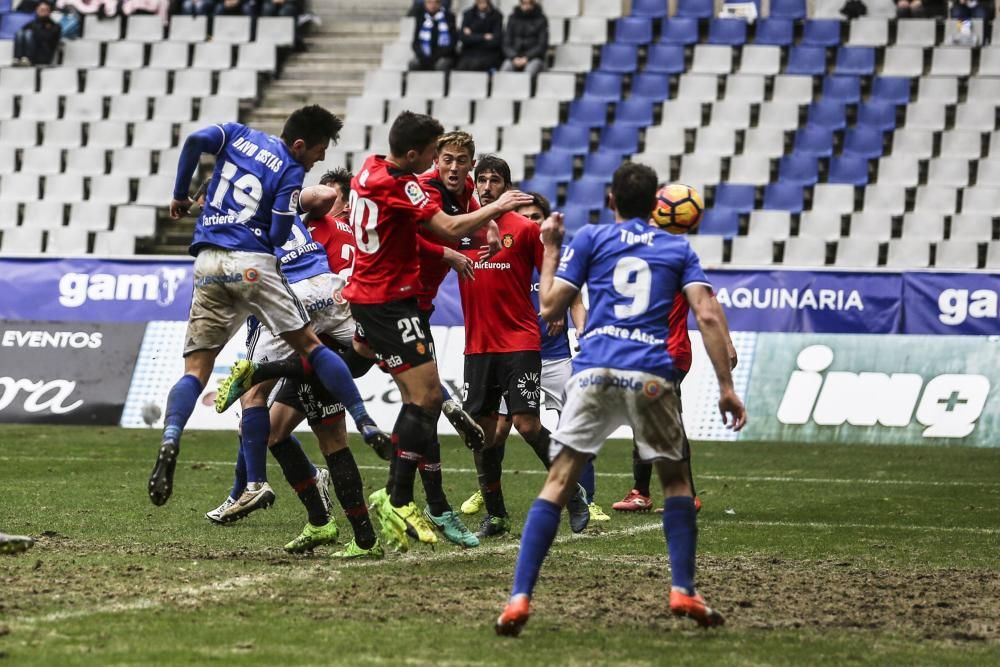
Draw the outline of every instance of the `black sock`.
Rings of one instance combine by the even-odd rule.
[[[283,378],[287,378],[299,380],[305,380],[309,377],[301,357],[295,356],[287,359],[261,363],[254,372],[251,378],[251,384],[255,385],[267,381]]]
[[[435,516],[440,516],[445,512],[452,511],[444,491],[442,478],[440,444],[436,438],[428,447],[418,467],[430,511]]]
[[[480,487],[488,514],[494,516],[508,516],[504,501],[501,483],[503,452],[504,446],[485,449],[475,455]]]
[[[354,378],[359,378],[365,375],[376,363],[376,359],[370,359],[361,355],[351,347],[338,351]]]
[[[271,447],[270,451],[278,462],[286,479],[295,491],[308,512],[309,522],[315,526],[321,526],[328,523],[329,517],[320,493],[316,486],[315,469],[299,445],[289,437]]]
[[[652,464],[644,462],[639,458],[638,451],[633,445],[633,467],[634,487],[642,496],[650,497],[650,485],[652,469]]]
[[[533,436],[522,436],[527,442],[547,470],[550,466],[549,454],[550,444],[550,433],[546,428],[542,427],[537,435]]]
[[[399,454],[398,447],[396,444],[395,439],[393,439],[393,449],[390,461],[387,480],[385,486],[386,494],[391,494],[393,486],[393,482]]]
[[[376,538],[365,502],[362,478],[349,447],[325,456],[335,493],[340,504],[352,526],[356,544],[363,549],[371,548],[375,544]]]
[[[391,502],[394,507],[401,507],[413,502],[413,488],[418,466],[430,443],[437,439],[436,428],[437,416],[424,410],[415,404],[404,404],[394,427],[392,438],[398,453],[392,481]]]

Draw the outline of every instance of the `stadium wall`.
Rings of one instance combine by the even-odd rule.
[[[1000,423],[1000,401],[994,379],[1000,376],[999,276],[981,273],[734,270],[708,272],[730,320],[740,361],[733,379],[750,412],[750,426],[738,439],[804,442],[858,442],[884,444],[946,443],[995,447],[988,436]],[[192,287],[191,259],[124,260],[0,258],[0,422],[118,423],[127,427],[143,427],[165,402],[170,386],[183,371],[181,352]],[[683,389],[686,424],[692,439],[737,440],[718,420],[716,382],[697,332],[692,332],[695,360]],[[456,285],[452,276],[442,289],[432,321],[443,379],[456,395],[461,395],[464,336]],[[215,385],[245,350],[242,330],[220,354],[213,376],[191,420],[191,428],[234,429],[238,420],[233,412],[218,416],[211,407]],[[382,425],[394,423],[400,399],[390,378],[375,369],[358,383],[373,415]],[[542,418],[552,427],[557,416],[549,410]],[[441,421],[441,433],[453,432],[445,420]],[[99,333],[100,345],[88,344]]]

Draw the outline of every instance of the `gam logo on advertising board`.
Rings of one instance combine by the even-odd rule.
[[[162,307],[170,306],[177,297],[178,288],[187,275],[187,269],[162,267],[152,273],[136,274],[84,273],[66,273],[59,279],[59,303],[66,308],[77,308],[91,301],[151,301]]]
[[[964,324],[968,318],[977,319],[998,318],[998,293],[990,289],[982,289],[974,290],[949,288],[942,291],[938,297],[939,321],[946,325],[955,326]]]
[[[776,415],[779,422],[789,425],[803,425],[811,422],[820,426],[839,426],[845,424],[867,427],[876,426],[903,428],[909,426],[914,418],[923,426],[922,437],[963,438],[972,433],[983,411],[990,389],[990,380],[984,375],[947,373],[937,375],[926,382],[923,376],[913,373],[901,373],[826,371],[834,362],[834,351],[826,345],[818,344],[801,349],[796,359],[797,369],[791,373]]]

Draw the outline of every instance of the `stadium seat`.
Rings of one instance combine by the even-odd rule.
[[[654,126],[647,129],[645,140],[646,152],[663,153],[678,155],[685,153],[685,129],[677,124],[671,123]]]
[[[680,74],[686,70],[685,57],[685,51],[683,46],[674,44],[653,44],[648,47],[647,61],[643,71],[648,73],[669,74]]]
[[[10,93],[24,95],[28,95],[33,93],[37,90],[38,70],[32,67],[24,68],[19,68],[5,67],[0,70],[0,89],[6,93]]]
[[[896,44],[904,46],[929,47],[936,45],[936,22],[934,18],[924,19],[912,18],[896,22]]]
[[[566,198],[567,203],[595,210],[606,207],[607,193],[607,180],[603,177],[585,177],[569,182]]]
[[[830,157],[833,153],[834,134],[832,130],[824,126],[810,124],[797,130],[793,143],[793,147],[796,154],[809,155],[816,157]]]
[[[621,125],[627,125],[639,128],[644,128],[654,123],[654,104],[653,100],[640,97],[632,97],[617,104],[615,114],[615,123]]]
[[[55,232],[51,232],[47,235],[46,254],[70,255],[87,254],[89,243],[89,234],[86,229],[68,228],[62,228]]]
[[[864,190],[863,210],[881,213],[887,215],[902,215],[906,206],[906,191],[905,187],[882,182],[874,184],[869,184]]]
[[[632,15],[652,19],[662,19],[667,17],[667,5],[661,0],[632,0]]]
[[[791,19],[769,17],[760,19],[755,23],[755,29],[754,44],[780,46],[791,46],[794,39],[794,24]]]
[[[572,153],[560,151],[541,152],[536,156],[535,163],[535,178],[542,177],[563,182],[572,180],[573,176],[573,157]]]
[[[788,61],[785,70],[786,74],[817,76],[825,74],[827,54],[825,48],[806,46],[792,46],[789,50]]]
[[[81,201],[84,197],[84,177],[80,174],[72,173],[46,175],[44,179],[44,198],[55,201],[68,202]]]
[[[121,95],[124,91],[124,72],[117,70],[107,70],[97,67],[97,68],[86,72],[86,76],[84,90],[84,95],[89,96],[110,96]],[[66,99],[67,105],[73,98]]]
[[[725,100],[739,100],[754,103],[759,103],[764,101],[766,84],[765,77],[760,75],[748,74],[731,74],[726,79]]]
[[[712,104],[711,125],[717,127],[741,129],[747,129],[751,123],[751,105],[749,101],[738,99],[726,99]]]
[[[60,121],[49,121],[43,124],[43,145],[54,148],[72,149],[79,148],[82,144],[82,139],[81,126],[80,122],[73,120],[64,120]]]
[[[121,204],[128,203],[131,196],[130,192],[131,188],[128,175],[114,175],[91,177],[90,182],[88,201],[99,202],[110,204]],[[162,195],[153,205],[163,205],[169,201],[169,190],[166,195]],[[137,179],[140,184],[144,183],[154,178],[164,178],[151,176]]]
[[[886,266],[890,268],[925,268],[930,266],[930,245],[926,240],[918,239],[894,239],[889,241]]]
[[[617,19],[614,24],[614,29],[615,41],[620,44],[643,45],[649,44],[653,38],[653,28],[652,21],[646,17],[636,16],[630,16]]]
[[[1000,269],[1000,241],[995,241],[988,244],[987,249],[987,256],[985,268],[990,269]]]
[[[936,102],[928,101],[918,101],[907,105],[905,123],[907,128],[911,128],[938,131],[943,130],[946,124],[946,107]]]
[[[559,72],[587,72],[592,69],[593,61],[592,45],[570,44],[556,45],[554,61],[551,70]]]
[[[784,210],[793,213],[800,213],[804,206],[804,197],[802,188],[799,184],[785,182],[766,184],[764,191],[762,208],[769,210]]]
[[[71,63],[76,67],[87,69],[89,74],[101,67],[101,52],[102,44],[99,42],[80,39],[81,40],[66,40],[63,44],[63,63]]]
[[[837,53],[834,73],[838,75],[868,76],[875,72],[875,49],[870,47],[841,47]]]
[[[641,98],[657,102],[661,102],[670,97],[670,81],[668,75],[648,72],[640,72],[633,75],[631,87],[631,98]]]
[[[920,239],[930,241],[939,241],[944,239],[945,235],[945,219],[941,217],[932,218],[923,214],[911,213],[903,215],[900,231],[900,237],[907,239]]]
[[[678,180],[698,188],[700,184],[719,182],[721,173],[721,157],[714,155],[685,154],[682,158]]]
[[[105,203],[89,202],[76,202],[71,204],[70,213],[68,219],[68,226],[74,228],[86,231],[101,231],[109,229],[111,218],[111,206]],[[150,209],[153,213],[155,218],[155,210]],[[119,217],[119,226],[121,222]]]
[[[920,79],[918,84],[917,97],[918,100],[924,100],[941,104],[956,104],[959,100],[959,82],[957,78],[939,77],[935,77],[927,76]]]
[[[59,113],[59,95],[46,93],[35,93],[21,96],[21,104],[19,115],[22,118],[30,118],[37,121],[57,120]]]
[[[816,101],[809,107],[807,117],[808,123],[825,127],[831,130],[843,130],[847,125],[846,107],[842,101],[838,100],[833,100],[821,99]]]
[[[470,100],[446,98],[447,99],[435,99],[431,101],[431,115],[436,118],[447,127],[456,126],[464,126],[470,124],[472,106]]]
[[[956,109],[955,122],[955,127],[970,130],[992,133],[996,128],[997,110],[995,105],[972,102],[959,105]]]
[[[748,151],[741,155],[731,158],[728,181],[732,182],[757,185],[766,185],[771,181],[770,172],[771,172],[770,159],[769,155],[751,153]],[[782,153],[779,152],[774,158]]]
[[[843,216],[837,212],[814,210],[804,212],[799,216],[799,238],[811,238],[827,240],[834,240],[842,236],[843,226]]]
[[[948,239],[981,241],[992,240],[995,236],[996,226],[991,216],[993,210],[983,213],[962,213],[951,216]]]
[[[881,75],[891,77],[906,77],[910,78],[922,76],[924,68],[924,57],[922,48],[910,46],[889,46],[885,50]],[[902,25],[908,24],[909,20],[898,22]]]
[[[600,178],[607,182],[609,182],[615,170],[622,164],[623,160],[622,154],[617,151],[605,151],[599,150],[590,153],[585,157],[583,169],[583,175],[586,177],[595,177]]]
[[[704,103],[713,102],[718,99],[719,82],[717,77],[713,75],[693,74],[686,74],[681,76],[679,83],[677,97],[684,100],[696,101]]]
[[[699,229],[699,234],[695,236],[689,236],[688,239],[692,247],[699,257],[700,262],[702,266],[713,266],[722,264],[723,254],[723,236],[708,235]],[[711,211],[706,211],[705,216],[707,217]]]
[[[770,7],[770,12],[769,16],[773,18],[782,18],[796,20],[800,20],[805,19],[807,13],[805,0],[773,0]]]
[[[92,176],[103,175],[106,170],[106,149],[98,146],[89,146],[66,152],[66,172],[76,174],[80,176]]]
[[[742,266],[766,266],[774,264],[774,257],[775,251],[773,238],[761,236],[751,236],[749,237],[737,237],[732,239],[730,264]]]
[[[706,155],[716,155],[722,157],[729,157],[735,153],[736,141],[736,134],[733,128],[720,125],[713,124],[698,129],[695,145],[695,153]]]
[[[552,127],[559,124],[560,102],[553,99],[540,98],[536,97],[521,102],[520,106],[519,123],[539,127]]]
[[[165,96],[167,93],[167,71],[144,68],[129,73],[129,81],[128,94],[135,96],[144,96],[148,97]]]
[[[973,188],[969,188],[964,191],[962,201],[962,213],[969,214],[987,214],[993,216],[1000,215],[1000,183],[994,182],[987,182]]]
[[[822,94],[824,98],[839,100],[846,104],[856,104],[860,101],[861,95],[861,79],[857,76],[834,75],[825,77],[823,81]]]
[[[876,127],[860,125],[856,127],[849,128],[845,131],[842,151],[844,155],[858,156],[867,159],[878,159],[883,153],[884,132]]]
[[[80,71],[73,66],[65,66],[63,67],[55,67],[47,69],[42,69],[40,75],[40,92],[44,94],[68,95],[73,95],[79,92],[80,88]]]
[[[749,219],[748,234],[752,236],[765,237],[773,239],[783,239],[789,236],[791,224],[791,214],[785,211],[769,210],[759,210],[751,212]]]
[[[978,77],[971,77],[968,82],[967,99],[968,102],[977,101],[996,105],[1000,104],[1000,79],[996,78]]]
[[[3,175],[0,179],[0,200],[5,201],[28,202],[35,201],[40,198],[40,177],[34,174],[14,173]]]
[[[1000,44],[995,46],[981,48],[979,54],[979,61],[978,76],[990,76],[995,77],[1000,76]]]
[[[996,150],[991,150],[991,158],[987,159],[983,159],[978,163],[977,184],[992,183],[1000,183],[1000,151]],[[992,141],[996,142],[998,138],[995,134]]]
[[[970,181],[970,170],[969,161],[965,159],[940,157],[930,161],[929,165],[927,183],[941,186],[966,187]]]
[[[622,44],[610,43],[602,46],[599,68],[601,71],[624,74],[635,72],[638,68],[638,47],[630,44]]]
[[[63,202],[47,200],[28,202],[24,204],[22,216],[22,226],[40,229],[52,229],[61,228],[65,220],[65,206]]]
[[[852,215],[850,219],[850,238],[855,239],[862,239],[881,242],[889,240],[892,236],[894,222],[892,218],[877,211],[862,211]]]
[[[623,80],[621,75],[610,72],[595,71],[587,74],[584,87],[584,98],[609,102],[614,102],[620,100],[622,96],[622,84]]]
[[[669,123],[681,128],[695,128],[701,126],[702,122],[702,112],[701,103],[697,100],[687,99],[679,98],[669,100],[663,104],[662,115],[663,123]]]
[[[709,44],[714,44],[732,46],[742,46],[747,40],[747,23],[744,19],[726,18],[724,19],[714,19],[710,21],[707,42]]]
[[[706,19],[711,18],[714,14],[714,4],[713,0],[678,0],[675,16],[683,18]],[[697,28],[694,33],[697,35]]]
[[[0,235],[6,229],[16,228],[19,221],[19,212],[20,206],[17,202],[9,201],[0,201]]]
[[[694,73],[705,74],[726,75],[732,71],[733,63],[733,47],[710,44],[699,44],[694,47],[693,59],[690,71]]]
[[[111,152],[111,173],[115,175],[123,175],[131,177],[144,177],[152,174],[152,162],[150,149],[140,148],[119,148]]]
[[[431,72],[414,71],[407,74],[406,81],[406,96],[416,98],[438,99],[445,97],[445,82],[446,84],[445,72],[429,71]]]
[[[850,35],[847,45],[851,46],[882,47],[887,46],[889,39],[888,22],[885,18],[877,17],[870,18],[862,17],[850,20]]]
[[[735,237],[739,231],[739,212],[733,209],[717,206],[708,209],[704,212],[702,221],[699,226],[699,238],[708,235],[729,238]]]
[[[198,69],[223,70],[231,68],[233,54],[232,45],[226,43],[207,42],[195,44],[190,67]],[[258,71],[273,70],[273,48],[269,45],[244,44],[239,45],[240,58],[239,67],[245,69],[254,69]],[[251,60],[253,64],[244,63],[246,53],[253,53]],[[261,51],[271,51],[270,63]]]
[[[536,174],[533,178],[522,180],[519,185],[520,189],[525,192],[536,192],[541,194],[547,198],[551,203],[557,201],[558,187],[558,182],[555,178],[542,177],[537,174],[537,162],[536,164]],[[568,179],[559,179],[562,180],[570,180]]]
[[[136,14],[127,17],[125,31],[125,41],[153,43],[163,40],[165,36],[164,22],[162,17],[155,15],[146,15]]]
[[[192,98],[186,95],[176,93],[163,97],[158,97],[153,99],[153,120],[158,121],[167,121],[177,123],[189,122],[193,117],[193,111]]]
[[[876,100],[872,100],[859,105],[858,110],[857,121],[858,127],[867,127],[885,131],[894,130],[896,123],[896,105],[892,103]]]
[[[598,207],[592,207],[575,204],[573,199],[568,199],[561,211],[563,215],[566,232],[568,237],[581,229],[591,223],[592,212]]]
[[[872,80],[871,99],[882,101],[898,105],[904,105],[908,103],[910,98],[911,79],[903,77],[878,76]]]
[[[952,241],[940,241],[936,243],[935,267],[946,269],[979,269],[980,243],[976,241],[966,240],[954,240]]]
[[[821,183],[814,186],[811,208],[815,210],[829,211],[844,214],[852,212],[855,206],[855,188],[850,184]]]
[[[983,136],[978,130],[955,129],[942,133],[940,157],[957,158],[968,160],[977,160],[982,156]],[[956,123],[957,128],[963,127]]]
[[[841,37],[841,29],[842,23],[840,20],[826,19],[812,19],[804,22],[802,36],[800,44],[804,46],[829,47],[839,46],[842,42]]]
[[[787,266],[810,267],[817,267],[826,265],[827,251],[827,241],[819,238],[805,237],[791,238],[784,241],[784,253],[782,263]]]
[[[535,98],[551,100],[570,100],[576,96],[576,78],[573,73],[543,72],[538,75],[536,89]],[[529,101],[522,99],[522,105]]]
[[[867,158],[853,155],[843,155],[831,157],[827,182],[861,186],[866,185],[869,179],[869,163]]]
[[[106,256],[131,255],[135,254],[135,236],[126,231],[110,231],[100,232],[94,234],[93,254]]]
[[[121,205],[115,207],[115,226],[117,230],[130,232],[137,237],[146,237],[155,235],[157,218],[155,207]]]
[[[699,39],[699,23],[697,18],[686,17],[678,15],[664,21],[659,42],[663,44],[674,45],[682,45],[686,46],[696,44]]]
[[[767,127],[757,127],[747,130],[744,139],[744,156],[757,156],[778,157],[784,154],[785,132],[779,128]]]
[[[720,183],[715,189],[713,206],[727,208],[742,213],[748,213],[754,209],[756,188],[752,185],[747,184],[727,183]]]
[[[570,124],[588,127],[594,127],[603,126],[607,123],[608,109],[609,105],[607,101],[585,97],[575,100],[570,103],[567,121]]]
[[[514,124],[514,105],[513,101],[503,98],[499,99],[492,97],[491,98],[480,100],[475,103],[475,120],[477,124],[490,124],[496,126],[508,126]]]
[[[134,204],[150,206],[163,206],[165,202],[169,201],[170,196],[173,186],[173,177],[168,174],[151,176],[144,179],[138,179],[138,188]],[[128,203],[126,202],[116,202],[114,203]]]
[[[904,128],[896,130],[893,135],[892,156],[907,156],[917,159],[928,159],[934,154],[934,131],[918,128]]]
[[[204,16],[194,16],[175,14],[170,18],[168,40],[175,41],[193,43],[206,41],[208,37],[208,17]]]
[[[19,118],[0,121],[0,146],[4,145],[8,146],[27,147],[38,145],[38,122],[32,119]]]
[[[918,187],[916,190],[913,211],[939,215],[949,215],[957,212],[958,188],[947,185],[932,184]]]
[[[121,69],[127,70],[141,68],[145,65],[145,44],[132,42],[112,42],[106,45],[106,49],[104,63],[104,67],[108,68]]]
[[[934,49],[929,76],[962,77],[968,76],[972,70],[972,50],[968,48],[959,48],[939,47]]]
[[[296,17],[280,16],[275,17],[259,16],[256,21],[256,28],[255,41],[272,44],[279,47],[292,47],[295,43]]]
[[[91,14],[83,16],[83,25],[82,38],[89,41],[112,42],[121,39],[121,21],[118,16],[107,18],[102,18],[95,14]]]
[[[43,230],[34,228],[24,227],[15,227],[17,228],[4,229],[0,241],[0,251],[6,254],[37,254],[42,252]]]
[[[777,75],[781,67],[781,49],[776,46],[754,44],[743,47],[739,72],[743,74],[753,74],[767,76]]]
[[[835,265],[841,267],[865,268],[879,266],[880,243],[872,243],[872,239],[851,237],[838,240],[837,244]]]
[[[625,154],[631,154],[638,151],[639,141],[639,129],[631,125],[620,125],[616,124],[607,126],[602,130],[598,146],[598,150],[610,151],[615,151]]]
[[[211,27],[211,38],[214,43],[243,44],[251,41],[252,16],[224,15],[215,15]]]

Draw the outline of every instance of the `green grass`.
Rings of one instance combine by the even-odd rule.
[[[219,664],[251,660],[286,664],[405,665],[882,665],[999,664],[1000,655],[1000,451],[979,449],[700,443],[695,446],[695,469],[704,506],[699,518],[699,582],[707,600],[727,616],[727,627],[707,633],[666,613],[669,573],[658,515],[614,515],[610,523],[573,537],[565,524],[541,576],[531,621],[519,641],[496,638],[491,627],[509,588],[518,537],[501,538],[474,550],[416,547],[377,563],[337,564],[318,551],[314,556],[289,556],[279,547],[300,531],[305,514],[273,464],[270,471],[279,499],[275,507],[229,527],[210,526],[202,514],[222,501],[230,482],[234,435],[194,431],[186,436],[172,501],[158,509],[149,503],[144,486],[155,455],[156,433],[114,429],[11,426],[0,428],[0,530],[41,537],[29,553],[0,559],[0,665]],[[505,493],[517,527],[543,479],[530,449],[514,441],[507,451]],[[607,509],[630,488],[628,443],[613,442],[598,463],[598,499]],[[447,492],[456,507],[475,487],[470,455],[455,439],[443,443]],[[362,446],[354,448],[370,491],[384,480],[384,466]],[[318,461],[318,451],[307,435],[306,450]]]

